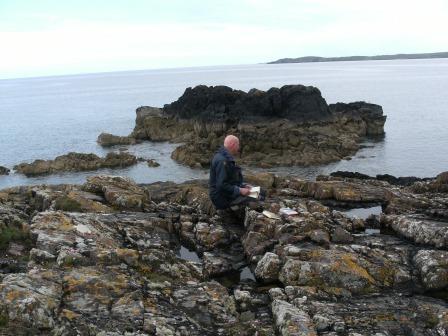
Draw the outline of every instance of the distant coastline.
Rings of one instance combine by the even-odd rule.
[[[420,59],[443,58],[448,58],[448,52],[439,52],[435,53],[430,53],[408,54],[381,55],[373,56],[356,56],[334,57],[330,57],[308,56],[296,58],[284,58],[274,61],[266,63],[268,64],[297,63],[322,62],[352,61],[386,60],[409,59]]]

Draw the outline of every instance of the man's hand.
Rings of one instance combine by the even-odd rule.
[[[243,196],[248,196],[250,193],[250,188],[240,188],[240,194]]]

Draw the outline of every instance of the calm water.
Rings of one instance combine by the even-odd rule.
[[[309,177],[335,170],[351,170],[370,174],[387,173],[400,176],[433,176],[448,169],[448,94],[448,59],[413,60],[266,65],[253,65],[143,71],[22,79],[0,80],[0,165],[11,168],[15,164],[36,159],[50,159],[70,151],[95,153],[103,155],[107,152],[95,143],[98,134],[104,131],[121,135],[128,135],[133,128],[136,108],[142,105],[161,106],[178,98],[187,87],[200,84],[215,85],[227,85],[237,89],[248,90],[252,88],[266,89],[287,84],[302,84],[317,86],[329,103],[363,100],[381,105],[388,116],[385,129],[386,137],[380,142],[366,142],[367,147],[359,151],[352,160],[319,167],[275,169],[280,172],[293,172]],[[144,163],[127,169],[103,172],[130,176],[138,182],[147,182],[171,180],[177,181],[206,176],[206,171],[193,170],[175,163],[169,158],[173,144],[146,144],[130,147],[137,155],[158,160],[162,166],[158,168],[149,168]],[[86,176],[99,173],[62,174],[55,176],[29,179],[15,174],[0,178],[0,188],[13,185],[47,183],[82,183]]]

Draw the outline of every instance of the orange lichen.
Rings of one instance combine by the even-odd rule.
[[[6,294],[6,300],[11,302],[14,301],[19,298],[23,298],[25,296],[23,292],[14,290],[12,290]]]
[[[61,317],[65,318],[71,321],[72,320],[82,315],[76,313],[72,311],[67,309],[63,309],[61,312]]]
[[[366,269],[362,267],[358,264],[353,256],[349,254],[341,254],[340,259],[335,262],[332,267],[332,270],[338,272],[344,272],[356,275],[367,280],[371,284],[375,283],[375,279],[370,275]]]

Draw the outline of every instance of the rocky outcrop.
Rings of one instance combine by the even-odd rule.
[[[136,143],[136,139],[128,136],[118,136],[108,133],[102,133],[98,136],[97,141],[101,146],[106,147],[110,147],[116,145],[131,145]]]
[[[412,192],[415,185],[399,186],[375,179],[321,176],[318,181],[304,181],[294,177],[283,177],[263,173],[250,175],[251,180],[262,182],[269,193],[262,207],[270,213],[246,209],[242,218],[225,213],[216,214],[208,203],[206,181],[139,185],[126,178],[102,175],[90,177],[84,185],[31,186],[5,189],[0,192],[0,334],[71,335],[282,335],[444,335],[448,333],[447,276],[447,250],[443,234],[448,226],[448,220],[432,210],[448,205],[448,194],[438,191]],[[342,206],[371,206],[373,200],[387,212],[365,220],[348,216],[338,209]],[[438,177],[421,183],[444,185]],[[286,215],[282,208],[296,210],[296,215]],[[380,232],[369,234],[366,228],[381,228]]]
[[[233,122],[261,119],[283,119],[303,121],[312,121],[330,118],[331,114],[328,105],[317,88],[309,86],[297,85],[287,85],[280,88],[272,88],[267,91],[253,89],[248,92],[237,90],[224,86],[209,87],[204,85],[200,85],[193,88],[187,88],[182,96],[175,102],[165,105],[163,109],[166,115],[188,120],[197,120],[213,122]]]
[[[159,109],[152,107],[140,107],[137,111],[136,125],[130,137],[137,140],[184,142],[172,154],[172,158],[191,167],[206,167],[215,151],[221,146],[225,135],[231,133],[240,137],[242,146],[240,161],[245,164],[262,167],[321,164],[339,160],[355,153],[363,136],[374,136],[384,134],[384,125],[386,118],[383,114],[381,106],[362,102],[328,105],[317,88],[303,85],[289,85],[264,91],[253,89],[247,93],[224,86],[210,87],[202,85],[192,88],[187,88],[184,93],[178,100]]]
[[[8,168],[1,166],[0,167],[0,175],[8,175],[10,171]]]
[[[57,157],[53,160],[36,160],[31,163],[22,163],[14,167],[15,171],[23,174],[29,177],[56,173],[61,172],[89,171],[96,170],[103,168],[122,168],[137,164],[137,158],[131,154],[123,152],[116,153],[112,152],[107,154],[105,158],[101,158],[94,154],[88,154],[71,152],[67,154]]]

